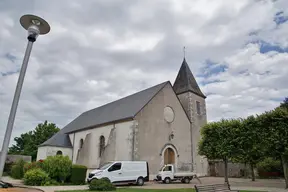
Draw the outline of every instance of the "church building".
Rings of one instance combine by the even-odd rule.
[[[44,159],[48,156],[61,155],[68,155],[74,164],[79,164],[87,166],[89,171],[98,167],[108,161],[121,160],[143,160],[148,161],[151,177],[156,175],[161,166],[165,164],[174,164],[178,171],[192,171],[202,176],[207,175],[208,169],[208,160],[197,153],[201,127],[207,123],[205,96],[200,89],[184,57],[184,59],[173,86],[169,80],[162,83],[115,101],[83,113],[59,131],[59,132],[38,147],[37,160]]]

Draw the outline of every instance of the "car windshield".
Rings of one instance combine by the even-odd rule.
[[[112,165],[112,162],[107,162],[109,163],[105,163],[102,167],[98,168],[101,170],[105,170],[106,169],[111,165]]]

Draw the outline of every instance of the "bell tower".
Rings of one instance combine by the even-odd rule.
[[[197,83],[194,76],[191,71],[186,61],[185,56],[173,86],[173,88],[190,120],[191,148],[191,154],[193,162],[192,161],[191,169],[199,174],[203,175],[207,175],[208,168],[208,164],[207,160],[202,157],[198,155],[198,143],[200,139],[200,131],[201,127],[207,123],[206,106],[206,101],[205,103],[206,96],[202,92]]]

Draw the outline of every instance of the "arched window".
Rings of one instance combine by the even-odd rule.
[[[84,143],[83,139],[80,139],[79,148],[81,149],[83,147],[83,143]]]
[[[58,150],[56,154],[57,155],[62,155],[63,154],[61,150]]]
[[[101,157],[104,151],[105,147],[105,138],[102,134],[100,137],[99,152],[99,157]]]

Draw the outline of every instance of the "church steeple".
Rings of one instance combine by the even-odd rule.
[[[185,56],[177,76],[173,86],[173,88],[177,95],[187,92],[189,92],[189,91],[205,99],[206,97],[202,92],[199,87],[188,65],[186,61]]]

